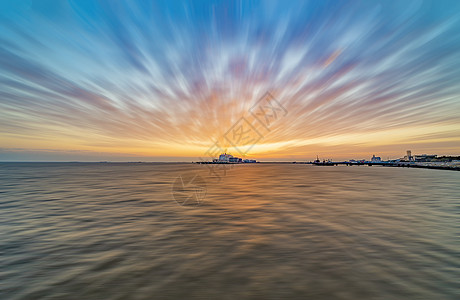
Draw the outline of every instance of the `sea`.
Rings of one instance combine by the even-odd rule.
[[[186,163],[0,163],[0,299],[460,299],[460,172],[456,171],[368,166],[315,166],[304,164],[265,163],[230,165],[202,165]]]

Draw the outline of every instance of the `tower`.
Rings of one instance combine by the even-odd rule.
[[[410,161],[412,160],[411,150],[407,150],[407,160]]]

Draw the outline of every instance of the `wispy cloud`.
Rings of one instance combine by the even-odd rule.
[[[456,1],[311,1],[210,2],[153,1],[57,1],[51,5],[38,1],[11,1],[0,8],[0,147],[40,149],[52,144],[54,150],[80,150],[155,156],[196,156],[232,126],[269,89],[290,113],[259,145],[259,155],[313,157],[315,152],[326,152],[341,145],[344,155],[350,155],[360,143],[362,151],[384,149],[389,155],[405,150],[405,141],[411,141],[422,151],[454,152],[460,149],[460,4]]]

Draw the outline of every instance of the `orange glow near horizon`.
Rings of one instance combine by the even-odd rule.
[[[363,158],[373,156],[400,158],[408,148],[419,154],[460,155],[460,85],[459,48],[460,16],[455,9],[422,9],[420,14],[411,11],[416,5],[359,2],[352,5],[335,5],[302,1],[298,3],[272,2],[221,2],[210,5],[190,3],[179,5],[173,1],[158,4],[158,9],[142,9],[135,3],[128,2],[113,10],[100,3],[86,4],[59,2],[53,10],[40,10],[40,5],[13,5],[14,1],[0,10],[1,31],[0,60],[0,161],[29,160],[142,160],[151,161],[212,159],[208,151],[216,141],[231,154],[265,160],[312,160],[318,156],[332,159]],[[269,91],[281,106],[268,129],[254,118],[253,105]],[[244,141],[232,141],[224,136],[242,119],[248,120],[258,131]],[[321,14],[311,14],[318,8]]]
[[[214,143],[208,136],[215,137],[214,141],[218,141],[227,152],[239,157],[255,158],[259,160],[312,160],[318,155],[325,158],[345,159],[354,158],[366,158],[374,154],[384,157],[397,158],[403,156],[406,149],[412,149],[414,153],[431,153],[447,155],[458,155],[458,146],[460,142],[460,126],[456,124],[440,124],[428,126],[416,125],[384,129],[364,130],[360,133],[341,130],[335,133],[326,133],[318,136],[301,134],[300,126],[289,118],[298,119],[300,116],[291,111],[284,119],[280,119],[278,124],[274,124],[270,131],[263,132],[262,138],[253,145],[238,145],[236,149],[222,136],[228,131],[222,130],[223,126],[213,129],[192,120],[186,125],[171,131],[176,136],[170,136],[169,141],[165,140],[168,134],[161,139],[155,134],[138,137],[129,137],[129,129],[119,133],[122,137],[100,135],[93,132],[78,132],[61,129],[55,131],[53,135],[40,136],[24,135],[2,135],[0,147],[14,152],[63,153],[67,154],[78,153],[91,160],[92,155],[107,156],[107,160],[121,160],[125,157],[134,157],[140,160],[146,159],[151,161],[158,157],[162,160],[185,160],[211,159],[209,152]],[[230,130],[233,118],[222,113],[222,117],[226,119],[222,124],[228,124]],[[322,120],[320,125],[311,127],[317,131],[325,126]],[[201,128],[207,135],[200,138]],[[217,121],[207,120],[216,125]],[[248,147],[252,146],[248,152],[244,152]],[[149,131],[146,126],[145,131]]]

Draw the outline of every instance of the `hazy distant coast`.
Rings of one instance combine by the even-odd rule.
[[[345,161],[341,162],[327,161],[322,162],[315,162],[307,163],[319,166],[336,166],[340,165],[353,166],[360,166],[364,165],[371,166],[401,167],[410,168],[419,168],[436,169],[449,170],[460,171],[460,161],[446,162],[375,162],[369,161],[353,162]]]

